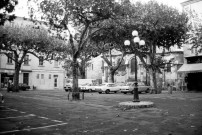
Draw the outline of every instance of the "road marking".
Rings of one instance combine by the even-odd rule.
[[[11,119],[23,117],[32,117],[37,115],[29,114],[29,115],[19,116],[14,117],[10,117],[0,118],[0,120],[5,119]]]
[[[54,120],[49,120],[53,122],[57,122],[60,124],[57,124],[45,126],[33,128],[26,128],[21,130],[17,130],[5,131],[0,132],[0,134],[4,134],[16,132],[23,131],[27,131],[39,129],[48,128],[57,126],[69,124],[67,123],[62,122],[64,121]],[[22,116],[10,117],[0,118],[0,120],[6,119],[10,119],[24,117],[29,117],[38,116],[34,114],[29,114],[27,115]],[[4,111],[13,111],[17,112],[16,111],[21,113],[25,113],[27,112],[23,112],[15,109],[8,108],[3,106],[0,107],[4,107],[6,110],[1,110]],[[39,116],[37,117],[44,119],[48,119],[50,118]]]
[[[15,112],[19,110],[8,108],[5,109],[7,110],[1,110],[4,111],[15,111]]]
[[[50,121],[62,123],[62,121],[56,120],[52,120]]]
[[[33,128],[27,128],[20,130],[16,130],[6,131],[0,132],[0,134],[4,134],[16,132],[23,131],[27,131],[40,129],[54,127],[68,124],[69,123],[61,123],[59,124],[51,125],[39,127]]]
[[[39,116],[39,118],[45,119],[49,119],[50,118],[44,117]]]

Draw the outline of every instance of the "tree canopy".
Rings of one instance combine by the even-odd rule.
[[[44,60],[50,60],[55,54],[53,53],[59,49],[65,48],[64,47],[63,42],[57,39],[52,38],[45,29],[41,28],[39,29],[34,28],[34,25],[21,25],[8,23],[3,26],[0,26],[0,52],[5,55],[10,59],[15,62],[15,69],[14,82],[15,90],[18,91],[19,76],[19,72],[21,68],[22,63],[25,62],[25,57],[27,54],[31,54],[39,58],[41,56],[42,56]]]
[[[80,56],[84,48],[90,47],[88,43],[90,38],[94,32],[98,31],[101,29],[96,25],[103,21],[108,19],[113,18],[116,12],[119,12],[119,7],[121,6],[114,1],[116,0],[60,0],[52,1],[50,0],[44,0],[40,2],[40,9],[43,13],[42,18],[49,21],[50,25],[51,25],[50,29],[54,29],[58,32],[60,32],[66,30],[68,33],[66,37],[65,37],[67,40],[69,45],[70,45],[72,61],[73,84],[73,93],[72,95],[73,99],[79,99],[78,86],[78,62],[77,60]],[[75,36],[75,34],[78,34],[78,36]],[[73,38],[77,37],[77,39]]]

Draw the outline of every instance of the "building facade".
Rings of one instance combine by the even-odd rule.
[[[63,89],[64,81],[64,77],[65,73],[63,67],[62,68],[62,63],[54,60],[50,61],[41,61],[36,57],[30,54],[29,54],[25,57],[29,58],[29,61],[25,63],[23,63],[20,72],[19,79],[19,83],[23,83],[28,85],[31,86],[31,89],[35,88],[38,89],[50,90],[51,89]],[[0,56],[0,76],[1,88],[7,88],[8,84],[9,81],[13,82],[13,78],[15,73],[14,66],[15,68],[14,62],[11,60],[6,56],[2,54]]]
[[[179,74],[184,74],[184,80],[186,85],[185,85],[188,90],[191,90],[202,91],[202,52],[200,48],[202,47],[202,44],[200,44],[197,46],[196,46],[190,42],[191,43],[187,42],[189,43],[183,45],[184,51],[184,61],[185,61],[182,67],[178,70]],[[189,0],[182,3],[181,3],[184,10],[188,14],[191,26],[192,26],[192,30],[194,31],[201,26],[202,26],[202,8],[201,10],[202,4],[202,0]]]
[[[64,85],[64,81],[65,71],[63,68],[63,62],[53,60],[49,61],[45,61],[42,59],[40,59],[31,54],[27,54],[24,59],[26,59],[22,65],[20,72],[19,79],[19,83],[23,83],[28,85],[33,89],[41,89],[45,90],[56,89],[63,89]],[[14,82],[13,78],[15,73],[15,66],[14,61],[13,61],[7,57],[7,56],[0,52],[0,83],[1,88],[7,88],[8,84],[9,81]],[[18,17],[11,23],[26,25],[30,25],[32,22],[27,19],[21,18],[22,17]]]
[[[175,88],[179,89],[182,84],[183,80],[183,76],[182,75],[177,73],[177,70],[182,66],[184,62],[183,53],[183,49],[176,46],[175,46],[173,47],[172,47],[164,53],[163,59],[169,62],[172,58],[172,60],[171,64],[166,64],[164,69],[160,70],[162,71],[161,73],[157,73],[157,79],[159,83],[158,85],[162,85],[167,86],[165,85],[170,84],[177,87]],[[123,83],[133,81],[135,80],[135,58],[133,54],[129,55],[126,55],[123,60],[121,65],[122,65],[116,72],[114,77],[115,83]],[[109,73],[109,69],[107,64],[101,56],[94,58],[91,62],[91,66],[89,66],[86,71],[87,75],[87,79],[102,79],[102,83],[108,82]],[[145,69],[142,63],[138,57],[137,58],[137,78],[139,82],[143,82],[148,85],[152,84],[151,81],[150,73]],[[119,52],[112,52],[112,61],[113,65],[116,65],[118,61],[119,61],[121,57],[121,53]],[[163,51],[163,49],[161,48],[157,48],[157,55],[161,55]],[[149,63],[148,60],[144,60],[148,63]]]

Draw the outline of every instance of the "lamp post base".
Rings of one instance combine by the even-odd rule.
[[[140,100],[136,99],[135,99],[131,102],[140,102]]]
[[[135,83],[134,93],[133,98],[133,102],[140,102],[139,98],[138,89],[138,85],[139,84]]]
[[[154,107],[154,103],[149,101],[145,101],[135,102],[127,101],[125,102],[120,102],[118,106],[120,108],[125,109],[123,110],[128,109],[134,109],[143,108],[147,108]]]

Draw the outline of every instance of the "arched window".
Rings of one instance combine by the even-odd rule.
[[[123,59],[118,69],[118,71],[125,71],[126,70],[125,61]],[[117,61],[117,66],[121,60],[120,57]]]
[[[43,56],[39,56],[39,66],[43,66],[44,59]]]

